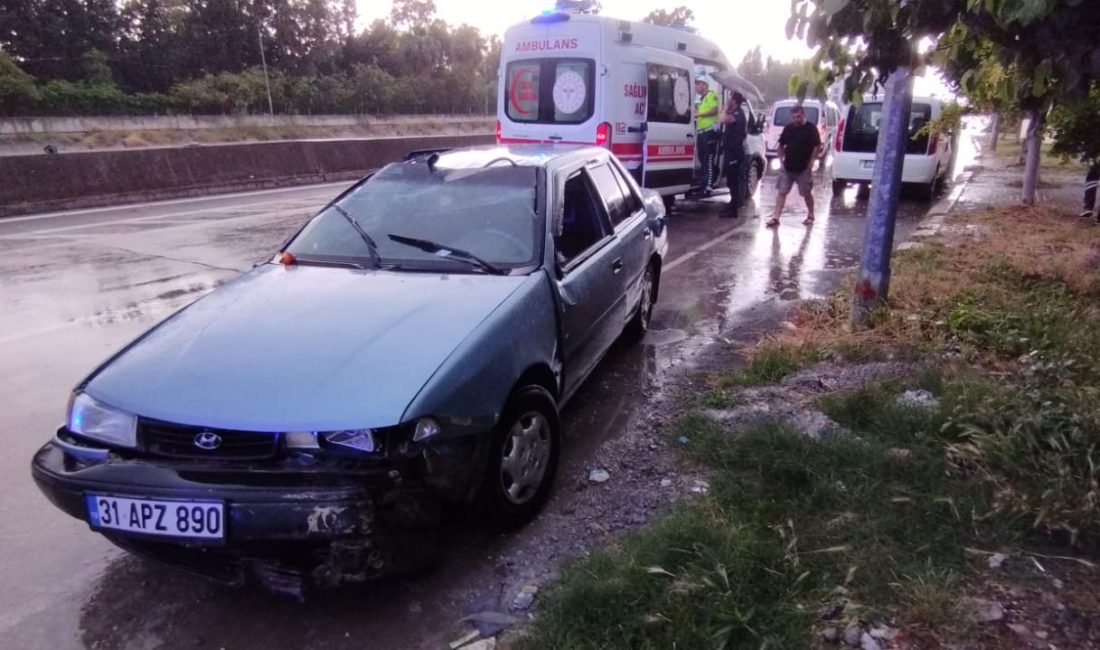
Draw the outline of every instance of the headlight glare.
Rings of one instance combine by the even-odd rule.
[[[73,397],[68,420],[68,429],[73,433],[112,445],[132,448],[136,447],[136,416],[112,408],[99,402],[85,393],[78,393]]]
[[[442,427],[438,421],[428,416],[417,421],[413,437],[413,442],[420,442],[431,438],[441,433]]]

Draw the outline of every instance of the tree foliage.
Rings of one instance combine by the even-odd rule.
[[[805,65],[805,61],[795,60],[788,62],[781,62],[769,56],[765,59],[759,46],[746,53],[737,69],[739,74],[754,84],[761,92],[767,102],[773,102],[788,97],[792,77],[801,72]]]
[[[651,11],[642,21],[647,23],[670,27],[682,27],[689,26],[695,19],[694,12],[689,8],[685,6],[679,6],[670,11],[659,9]]]
[[[474,26],[452,26],[437,18],[434,0],[395,0],[389,20],[379,20],[356,34],[354,0],[5,0],[0,7],[0,114],[120,114],[142,112],[250,113],[268,111],[261,63],[267,61],[275,110],[286,113],[352,112],[385,113],[424,110],[484,111],[495,90],[500,40],[486,40]]]

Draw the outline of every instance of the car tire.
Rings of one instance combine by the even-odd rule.
[[[545,504],[555,477],[560,451],[561,427],[556,401],[546,389],[540,386],[530,385],[516,389],[508,400],[498,425],[494,430],[486,472],[479,490],[476,505],[479,516],[488,527],[499,530],[512,530],[522,526],[534,518]]]
[[[626,336],[632,342],[640,341],[648,330],[654,304],[653,296],[657,285],[658,277],[656,268],[654,264],[650,264],[644,273],[642,281],[643,285],[638,304],[631,319],[625,329]]]
[[[833,195],[838,195],[842,194],[846,191],[848,183],[844,180],[834,179],[832,182],[832,191]]]

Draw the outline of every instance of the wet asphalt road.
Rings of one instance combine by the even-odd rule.
[[[170,313],[266,258],[316,209],[345,186],[338,184],[0,220],[0,403],[6,407],[0,433],[7,449],[0,457],[0,617],[0,637],[7,648],[305,647],[328,648],[439,647],[477,585],[490,581],[497,556],[512,542],[460,531],[438,574],[412,583],[397,582],[300,604],[260,593],[228,590],[126,556],[79,522],[55,510],[36,489],[27,470],[30,457],[62,422],[70,388],[114,351]],[[563,474],[583,471],[586,457],[617,433],[644,403],[646,391],[659,388],[671,374],[693,366],[702,351],[722,337],[747,340],[778,323],[795,300],[827,294],[858,261],[866,204],[853,189],[836,199],[818,175],[816,226],[804,228],[802,201],[792,194],[784,224],[775,232],[761,227],[774,202],[773,177],[767,177],[752,207],[736,220],[717,217],[725,197],[676,204],[670,223],[671,246],[651,332],[640,347],[617,347],[565,412],[566,435]],[[898,223],[897,240],[902,242],[929,206],[907,200]],[[538,548],[538,527],[526,542]],[[963,152],[960,170],[973,156]]]

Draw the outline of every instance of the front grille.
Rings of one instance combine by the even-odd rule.
[[[140,420],[138,427],[139,437],[144,450],[151,455],[174,458],[207,459],[261,460],[274,457],[279,447],[279,435],[274,433],[240,431],[180,425],[149,420]],[[214,434],[220,442],[215,448],[210,449],[197,445],[196,441],[202,434]]]

